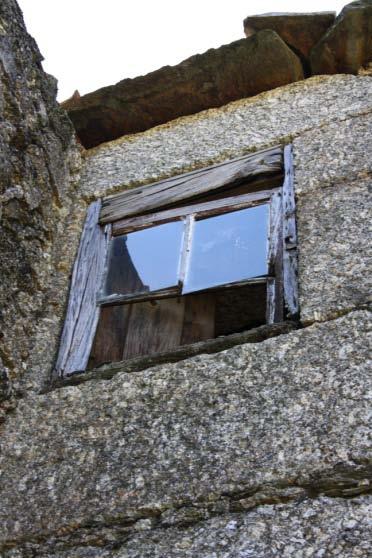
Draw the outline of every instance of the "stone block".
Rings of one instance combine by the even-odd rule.
[[[0,503],[1,543],[8,545],[49,539],[86,544],[93,540],[104,546],[116,527],[123,533],[137,522],[154,519],[165,522],[175,510],[190,510],[190,516],[249,508],[276,496],[310,490],[336,496],[359,493],[368,489],[369,442],[368,438],[370,402],[369,397],[370,370],[367,335],[370,313],[359,311],[326,323],[319,324],[256,344],[238,346],[215,355],[202,355],[179,363],[164,365],[133,374],[119,373],[109,381],[94,381],[22,400],[3,426],[1,458]]]
[[[303,59],[307,60],[311,50],[319,41],[333,23],[335,19],[335,12],[303,13],[269,13],[251,16],[248,16],[243,23],[246,36],[250,36],[254,33],[264,29],[270,29],[274,31]]]
[[[370,241],[372,237],[372,206],[371,202],[372,176],[370,178],[353,182],[334,185],[299,197],[297,203],[297,219],[299,250],[299,286],[301,319],[304,324],[317,320],[330,319],[348,310],[368,304],[371,300],[372,286],[371,274],[372,260],[372,247]]]
[[[192,57],[173,67],[167,66],[149,74],[132,79],[126,79],[113,86],[106,87],[78,98],[63,103],[75,127],[77,134],[85,147],[91,147],[126,134],[142,131],[180,116],[195,113],[207,108],[221,106],[233,100],[254,95],[302,79],[304,75],[300,61],[275,32],[267,30],[259,33],[250,39],[243,39]]]
[[[345,6],[335,21],[333,25],[319,42],[312,50],[310,55],[312,74],[320,74],[351,73],[356,74],[361,67],[365,66],[372,61],[372,0],[358,0]]]

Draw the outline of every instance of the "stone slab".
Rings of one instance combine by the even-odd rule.
[[[334,23],[317,45],[315,45],[310,54],[311,68],[313,74],[357,73],[360,68],[368,65],[372,60],[372,0],[358,0],[346,5],[336,19]]]
[[[370,425],[370,369],[368,345],[369,312],[359,311],[329,322],[316,325],[256,344],[238,346],[215,355],[202,355],[179,363],[160,366],[133,374],[119,373],[111,381],[94,381],[22,400],[3,426],[0,465],[0,516],[1,542],[6,545],[58,537],[88,543],[92,537],[104,544],[112,527],[125,529],[134,522],[155,518],[163,521],[176,510],[205,508],[209,512],[236,510],[238,499],[245,510],[275,496],[276,491],[313,491],[338,496],[368,489],[368,467],[371,448],[368,433]]]
[[[251,36],[251,34],[264,29],[270,29],[276,31],[283,40],[306,60],[308,57],[312,48],[317,44],[335,20],[335,12],[294,13],[269,13],[245,17],[243,24],[246,37]]]
[[[330,319],[348,310],[371,303],[372,283],[371,275],[372,263],[372,205],[371,200],[372,176],[367,179],[333,185],[313,193],[298,197],[297,205],[297,218],[299,253],[299,286],[301,322],[307,323],[317,320]]]
[[[259,95],[253,98],[234,102],[222,108],[206,111],[194,116],[185,117],[143,133],[125,137],[87,152],[86,161],[80,184],[82,195],[87,197],[107,195],[138,184],[146,183],[229,159],[282,142],[288,142],[307,131],[344,119],[350,116],[372,110],[372,77],[326,76],[312,78]],[[322,155],[312,152],[312,158]]]
[[[265,30],[248,39],[243,39],[189,58],[175,66],[166,66],[154,72],[132,79],[126,79],[114,85],[103,88],[83,96],[66,101],[62,105],[67,111],[75,127],[78,136],[84,146],[89,148],[124,135],[142,131],[184,115],[196,113],[207,108],[221,106],[233,100],[251,96],[304,78],[301,61],[274,31]]]

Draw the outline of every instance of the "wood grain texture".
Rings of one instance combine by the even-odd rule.
[[[249,179],[253,180],[260,176],[265,176],[269,177],[282,172],[282,162],[283,158],[282,147],[279,146],[254,153],[217,165],[188,173],[146,186],[142,186],[104,200],[100,216],[100,224],[113,222],[126,217],[147,213],[153,210],[171,206],[189,199],[194,199],[206,193],[221,190],[228,185]]]
[[[61,377],[72,372],[86,369],[94,337],[99,315],[99,308],[96,303],[97,294],[102,280],[102,274],[104,269],[108,243],[107,232],[104,227],[99,226],[98,221],[101,205],[101,201],[96,201],[89,206],[73,271],[66,317],[62,334],[58,356],[54,374]]]
[[[118,306],[101,307],[99,320],[88,364],[89,369],[97,367],[105,363],[121,361],[127,332],[130,321],[131,305],[118,305]]]
[[[173,298],[171,299],[164,299],[151,302],[141,302],[132,305],[130,320],[128,327],[128,331],[122,355],[123,360],[143,355],[149,355],[173,349],[180,345],[184,315],[184,298]]]
[[[180,344],[188,344],[212,338],[215,336],[215,305],[216,295],[213,293],[202,293],[204,294],[191,295],[185,297],[185,309],[182,336]]]
[[[286,313],[286,317],[294,319],[298,317],[299,311],[298,284],[298,261],[297,238],[295,206],[294,180],[293,169],[293,160],[292,145],[287,145],[284,150],[285,179],[283,186],[283,288],[284,302]]]
[[[282,256],[283,246],[283,241],[282,237],[283,233],[282,192],[276,192],[272,197],[270,207],[269,236],[268,265],[269,276],[267,288],[267,324],[283,321],[283,260]]]
[[[112,235],[116,236],[127,233],[154,225],[167,222],[194,214],[205,217],[215,215],[232,210],[236,210],[247,207],[252,207],[271,197],[273,190],[265,190],[247,194],[195,204],[157,212],[142,216],[133,217],[116,221],[112,226]]]

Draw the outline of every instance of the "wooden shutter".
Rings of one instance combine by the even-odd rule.
[[[294,176],[293,169],[293,160],[292,145],[286,145],[284,151],[284,158],[285,178],[283,186],[283,291],[286,314],[285,318],[297,318],[299,313],[298,282],[298,261],[297,238],[295,211]]]
[[[89,206],[73,271],[67,310],[55,371],[55,375],[59,377],[65,377],[74,372],[86,369],[99,316],[99,308],[96,302],[98,291],[100,287],[107,253],[108,235],[105,229],[98,224],[101,202],[97,201]]]

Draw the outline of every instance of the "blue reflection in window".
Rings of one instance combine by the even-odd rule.
[[[178,272],[184,225],[183,221],[175,221],[116,237],[111,242],[108,272],[105,289],[105,295],[116,294],[127,294],[159,290],[178,285]]]
[[[269,204],[264,204],[259,206],[245,209],[201,220],[195,222],[194,227],[190,259],[186,276],[183,293],[188,293],[220,285],[227,284],[267,274],[267,252]]]

